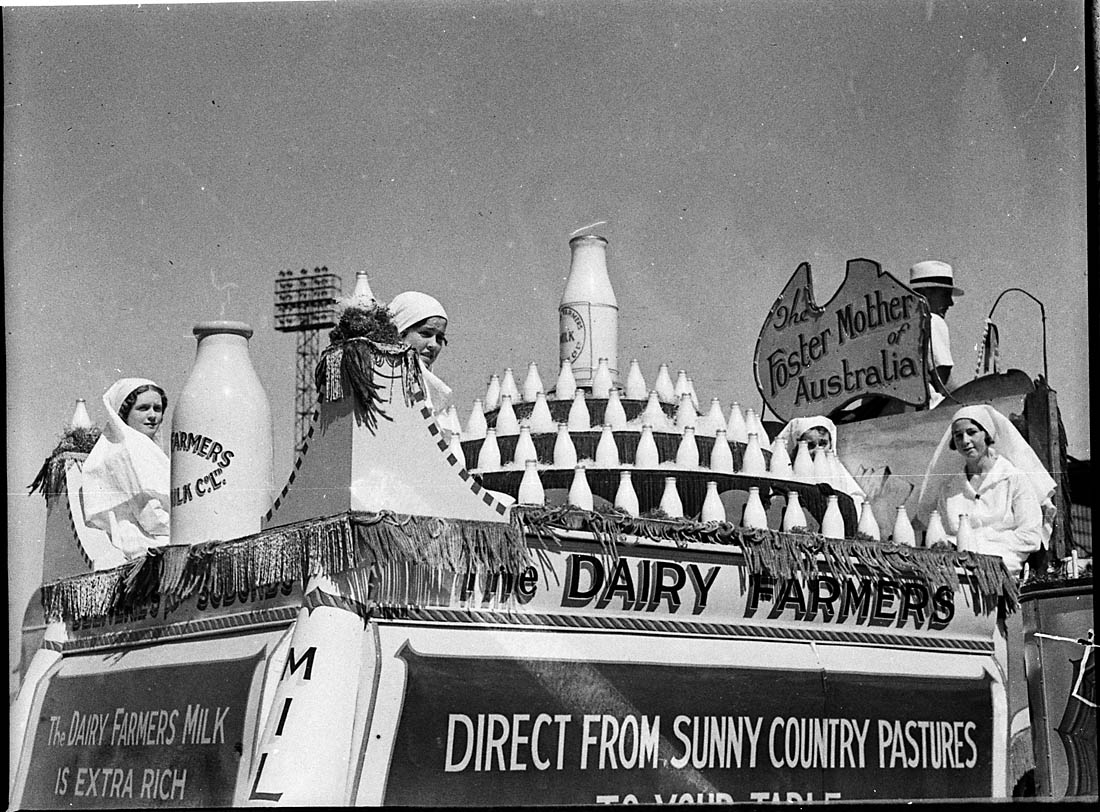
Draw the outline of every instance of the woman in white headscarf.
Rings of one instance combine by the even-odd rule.
[[[800,440],[805,440],[812,457],[830,450],[836,451],[837,431],[835,424],[827,417],[816,415],[812,416],[794,418],[777,434],[777,439],[784,443],[791,460],[795,458]],[[834,486],[836,490],[846,493],[854,499],[865,500],[867,495],[834,454],[835,467],[834,472],[835,477]]]
[[[108,418],[101,435],[83,465],[82,492],[86,524],[107,532],[114,546],[121,550],[128,560],[143,555],[149,547],[168,544],[170,495],[169,459],[154,439],[163,421],[167,403],[164,391],[150,379],[126,378],[114,383],[102,397]]]
[[[387,307],[403,342],[415,350],[421,365],[428,403],[437,417],[443,416],[451,402],[452,394],[450,387],[431,371],[431,367],[447,343],[446,335],[448,316],[441,303],[430,295],[415,291],[407,291],[396,295]],[[457,426],[443,426],[450,431],[458,431]]]
[[[945,529],[954,544],[962,514],[968,514],[977,552],[1000,556],[1011,573],[1018,576],[1028,555],[1046,545],[1051,533],[1054,508],[1052,499],[1055,483],[1025,439],[1006,417],[989,405],[969,405],[956,411],[933,456],[923,482],[918,503],[917,518],[926,527],[931,510],[938,510]]]

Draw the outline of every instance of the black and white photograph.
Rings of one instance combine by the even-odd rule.
[[[125,4],[15,2],[3,4],[4,161],[3,194],[10,758],[9,809],[409,806],[564,806],[1097,801],[1087,209],[1096,192],[1096,6],[1085,0],[374,0]]]

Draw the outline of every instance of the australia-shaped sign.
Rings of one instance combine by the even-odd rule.
[[[870,396],[888,396],[912,405],[925,406],[928,400],[925,353],[928,341],[930,318],[927,301],[869,259],[853,259],[848,262],[844,281],[824,307],[815,302],[810,264],[801,263],[771,308],[758,339],[754,361],[754,372],[758,388],[772,411],[783,419],[829,413],[857,399]]]

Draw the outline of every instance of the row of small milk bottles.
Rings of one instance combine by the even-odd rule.
[[[518,493],[518,504],[539,506],[545,504],[545,493],[535,460],[528,460]],[[591,511],[594,507],[594,500],[584,465],[576,465],[567,498],[568,505]],[[768,529],[767,515],[757,486],[751,486],[740,526],[751,529]],[[639,501],[633,486],[631,470],[620,471],[614,506],[632,516],[639,515]],[[706,493],[699,516],[701,522],[727,522],[727,514],[717,488],[717,481],[706,482]],[[683,504],[677,488],[677,478],[668,475],[664,480],[664,489],[658,506],[668,518],[685,518]],[[780,529],[786,531],[809,525],[796,491],[788,491]],[[844,525],[837,496],[831,495],[823,519],[821,529],[823,536],[839,539],[844,538]]]
[[[764,476],[810,483],[838,483],[840,474],[838,461],[833,450],[822,451],[812,456],[805,441],[800,441],[793,464],[783,443],[779,439],[771,446],[771,459],[766,461],[755,432],[749,433],[740,468],[735,471],[732,449],[726,438],[726,429],[718,429],[709,459],[709,470],[722,473]],[[503,461],[496,429],[488,428],[475,460],[467,460],[461,445],[461,435],[451,435],[450,449],[464,466],[479,472],[497,470],[508,466],[519,467],[537,458],[530,421],[526,420],[519,425],[517,441],[510,462]],[[674,459],[661,463],[651,424],[643,423],[635,451],[634,468],[655,468],[662,466],[699,470],[701,466],[695,428],[685,426]],[[552,468],[572,468],[578,463],[578,458],[569,422],[556,424]],[[622,465],[612,423],[604,423],[593,459],[595,467],[616,468]]]
[[[667,420],[660,404],[676,405],[677,409],[676,421],[668,421],[667,430],[679,430],[685,425],[691,425],[707,436],[712,436],[715,428],[727,427],[732,440],[746,442],[748,432],[755,431],[763,437],[765,433],[762,425],[750,408],[743,416],[739,408],[732,411],[728,423],[723,416],[719,400],[715,397],[707,414],[699,417],[699,401],[693,383],[684,370],[680,370],[675,385],[669,376],[667,364],[662,364],[654,388],[648,389],[636,359],[632,361],[623,389],[615,386],[606,358],[601,358],[590,387],[592,399],[615,400],[611,408],[619,408],[619,398],[638,401],[647,399],[647,411],[656,406],[651,422],[657,431],[667,429],[662,421]],[[485,397],[475,400],[471,420],[467,425],[468,439],[478,439],[478,422],[485,413],[504,406],[508,397],[513,405],[523,402],[536,404],[533,415],[539,412],[540,392],[546,400],[545,390],[535,362],[531,362],[522,391],[516,386],[511,368],[506,368],[502,378],[494,373],[490,378]],[[585,396],[584,390],[578,388],[570,362],[566,360],[561,363],[559,375],[553,391],[553,399],[559,402],[573,400],[579,395]]]
[[[631,362],[625,393],[647,401],[642,414],[628,423],[619,389],[614,386],[606,359],[600,359],[593,381],[593,397],[604,396],[603,429],[594,462],[598,467],[617,467],[621,464],[612,431],[640,431],[635,467],[658,467],[659,461],[652,430],[683,435],[674,460],[665,461],[664,465],[693,469],[700,468],[696,436],[715,437],[709,468],[717,472],[735,473],[729,441],[746,445],[740,474],[835,484],[840,480],[839,463],[833,450],[813,456],[801,441],[792,461],[783,442],[778,438],[769,446],[770,460],[765,461],[760,442],[769,440],[762,423],[751,408],[742,413],[739,403],[733,403],[727,420],[718,398],[714,398],[706,415],[699,416],[692,381],[682,369],[673,385],[666,364],[661,364],[656,388],[648,392],[636,358]],[[472,470],[487,471],[509,466],[520,467],[535,454],[530,435],[557,432],[552,467],[572,468],[578,459],[568,432],[593,429],[584,390],[576,386],[568,359],[562,364],[554,396],[559,400],[572,399],[566,422],[558,424],[551,414],[536,363],[530,363],[522,395],[517,388],[511,368],[505,369],[503,380],[492,374],[484,402],[475,399],[464,433],[454,406],[439,421],[452,435],[452,451],[467,464],[457,440],[484,440]],[[519,434],[511,462],[501,460],[497,438]],[[533,404],[529,416],[519,421],[512,403],[520,399]],[[498,411],[494,427],[488,427],[485,416],[485,404]],[[670,420],[661,405],[672,402],[677,403],[676,420]]]
[[[752,432],[767,440],[767,435],[760,420],[751,408],[742,413],[739,404],[735,402],[727,419],[718,398],[713,398],[708,413],[699,415],[689,393],[683,393],[677,405],[675,417],[669,418],[662,407],[662,402],[655,390],[643,398],[646,404],[640,417],[628,422],[622,402],[622,393],[617,389],[611,389],[606,397],[604,421],[617,430],[626,430],[633,425],[636,431],[639,419],[659,431],[681,433],[686,428],[695,429],[701,436],[714,436],[719,429],[724,429],[731,440],[744,443]],[[503,393],[497,398],[495,428],[500,436],[518,433],[519,422],[514,408],[515,398]],[[545,393],[539,390],[533,400],[528,420],[535,434],[554,431],[554,422]],[[592,423],[585,390],[577,389],[571,397],[567,421],[571,430],[588,430]],[[480,439],[488,428],[482,399],[475,399],[464,433],[466,439]],[[448,429],[455,431],[461,428],[456,408],[450,406],[446,421]]]
[[[521,398],[526,402],[534,402],[537,393],[545,390],[536,362],[530,362],[521,392],[518,388],[511,368],[506,368],[502,377],[493,374],[490,378],[483,406],[488,411],[495,409],[501,396],[511,396],[516,403]],[[668,365],[662,363],[652,390],[656,392],[661,402],[672,404],[679,403],[681,396],[687,393],[698,409],[698,400],[693,383],[684,370],[680,370],[674,384],[670,377]],[[644,400],[650,392],[636,358],[631,362],[623,387],[624,396],[629,399]],[[611,390],[616,389],[608,358],[600,358],[591,381],[592,397],[607,398]],[[562,360],[554,391],[556,400],[570,400],[578,387],[570,360]]]
[[[545,493],[535,462],[528,460],[518,494],[518,503],[529,505],[544,505]],[[768,529],[768,518],[757,486],[751,486],[741,521],[741,526],[748,529]],[[594,502],[584,466],[579,464],[575,469],[567,500],[570,505],[586,510],[593,510]],[[716,481],[707,481],[706,492],[699,516],[701,522],[727,522],[726,509],[718,493]],[[633,486],[631,471],[621,471],[614,502],[615,506],[631,516],[638,516],[639,502]],[[670,518],[684,518],[684,512],[675,477],[669,476],[664,478],[664,488],[659,505],[660,510]],[[837,496],[831,495],[822,521],[821,533],[828,538],[841,539],[846,536]],[[779,530],[787,531],[807,526],[808,522],[796,491],[789,491]]]
[[[517,499],[520,505],[541,506],[545,504],[545,492],[535,460],[527,460]],[[567,498],[568,505],[590,511],[594,509],[594,500],[584,465],[576,465]],[[757,486],[751,486],[740,524],[745,529],[768,529],[768,518]],[[819,532],[826,538],[845,539],[845,528],[837,495],[829,495]],[[620,471],[614,506],[632,516],[639,516],[639,501],[633,486],[631,470]],[[728,522],[727,512],[717,490],[717,481],[706,482],[706,494],[698,517],[701,522]],[[660,510],[670,518],[684,518],[683,504],[678,491],[676,477],[669,476],[664,478],[664,488],[659,505]],[[797,492],[787,491],[787,501],[782,516],[780,530],[787,531],[809,526]],[[898,506],[890,540],[895,543],[913,547],[917,546],[916,534],[904,506]],[[859,517],[857,532],[877,540],[882,539],[879,527],[870,503],[857,500],[856,511]],[[932,511],[924,546],[929,546],[948,539],[938,512]],[[974,550],[968,516],[962,514],[957,548],[961,552]]]

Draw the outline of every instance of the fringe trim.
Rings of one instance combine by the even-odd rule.
[[[30,495],[36,492],[41,492],[47,502],[51,502],[66,491],[66,469],[68,460],[74,460],[79,463],[86,459],[87,454],[68,452],[60,452],[48,457],[43,463],[33,482],[28,486]]]
[[[66,473],[67,463],[71,460],[80,465],[88,457],[88,452],[55,450],[52,455],[45,460],[34,480],[28,487],[29,491],[28,495],[40,492],[49,503],[66,492]]]
[[[589,512],[573,507],[537,507],[516,505],[512,511],[530,533],[541,539],[553,538],[553,528],[592,532],[605,549],[624,543],[623,535],[631,535],[659,541],[670,541],[681,547],[690,542],[740,546],[749,572],[785,579],[828,573],[844,576],[860,576],[865,569],[872,575],[896,580],[921,582],[931,590],[945,586],[955,591],[961,586],[956,567],[968,571],[976,590],[985,598],[990,611],[1003,598],[1007,612],[1014,612],[1019,606],[1019,586],[998,558],[948,550],[936,550],[865,540],[832,540],[821,535],[738,528],[729,523],[635,517],[617,511],[606,513]],[[617,550],[611,549],[609,554],[617,558]]]
[[[314,575],[335,575],[357,569],[371,569],[370,583],[358,591],[380,604],[424,605],[459,573],[500,574],[517,578],[532,561],[522,529],[515,519],[510,523],[379,513],[354,512],[290,525],[229,542],[212,541],[199,545],[170,545],[151,549],[145,557],[106,571],[83,574],[42,586],[42,604],[48,619],[69,621],[126,613],[130,608],[158,598],[182,600],[202,590],[217,594],[248,591],[276,583],[302,581]]]
[[[66,430],[50,455],[45,460],[29,489],[30,494],[40,490],[48,500],[64,492],[64,462],[70,458],[82,462],[94,447],[101,434],[101,429],[97,427],[88,428],[70,428]]]
[[[60,619],[73,620],[108,615],[119,602],[119,598],[126,575],[125,564],[111,570],[100,571],[74,577],[43,586],[41,598],[46,620],[50,622]]]
[[[375,380],[375,369],[387,366],[398,373],[389,378],[400,376],[406,406],[414,403],[417,386],[421,391],[423,386],[419,379],[419,370],[412,358],[411,350],[401,345],[382,344],[367,338],[359,337],[331,345],[324,350],[315,371],[315,382],[320,402],[333,402],[350,395],[354,398],[354,414],[358,425],[365,425],[373,433],[377,427],[378,417],[393,420],[381,410],[379,393],[383,385]]]
[[[151,549],[145,557],[110,570],[79,575],[42,586],[42,601],[47,620],[74,620],[125,613],[132,607],[158,598],[182,600],[202,590],[217,594],[246,591],[288,581],[306,582],[309,577],[370,570],[370,578],[356,590],[355,600],[382,607],[423,605],[446,596],[455,579],[472,575],[517,577],[555,542],[555,528],[591,532],[612,560],[630,536],[671,542],[681,547],[693,542],[740,546],[749,572],[784,579],[827,573],[843,576],[866,575],[923,583],[932,591],[944,585],[955,591],[960,585],[956,567],[966,570],[989,610],[1001,599],[1010,613],[1018,608],[1018,586],[998,558],[948,550],[933,550],[862,540],[826,540],[824,536],[738,528],[728,523],[634,517],[621,512],[595,513],[572,507],[515,507],[509,524],[399,514],[354,512],[290,525],[229,542],[214,541],[195,546],[175,545]],[[540,543],[533,552],[525,540],[528,533]]]

